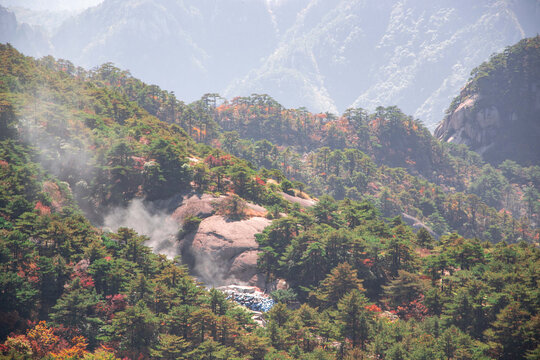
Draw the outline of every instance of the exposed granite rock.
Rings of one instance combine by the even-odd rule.
[[[489,61],[481,65],[471,73],[471,78],[454,101],[442,122],[436,128],[434,134],[439,140],[459,144],[464,144],[483,156],[484,160],[496,165],[507,159],[513,160],[524,166],[536,165],[540,164],[540,100],[540,36],[523,40],[499,54],[493,55]]]
[[[435,131],[435,136],[440,140],[469,146],[472,150],[482,154],[487,150],[492,147],[500,130],[504,124],[501,118],[501,113],[496,106],[479,107],[478,103],[482,98],[476,94],[467,98],[448,116],[437,127]]]
[[[271,220],[259,216],[237,221],[233,221],[219,215],[212,215],[201,222],[198,229],[187,235],[181,241],[182,255],[185,263],[187,263],[199,279],[208,285],[219,286],[233,284],[243,284],[264,287],[264,278],[257,273],[258,245],[255,239],[255,234],[259,233],[266,227],[271,224]]]
[[[284,198],[286,200],[292,203],[297,203],[301,206],[307,208],[313,206],[317,203],[315,200],[311,199],[305,199],[297,196],[293,196],[283,192],[279,192]]]
[[[412,227],[416,230],[420,230],[421,228],[425,228],[430,234],[430,235],[436,239],[438,239],[439,235],[433,231],[430,227],[426,225],[418,219],[412,216],[405,213],[402,213],[401,215],[404,222],[408,225]]]
[[[182,222],[186,217],[191,216],[196,216],[202,218],[210,216],[214,213],[213,203],[225,197],[216,197],[210,194],[191,194],[183,197],[182,201],[173,213],[172,216],[176,221]]]

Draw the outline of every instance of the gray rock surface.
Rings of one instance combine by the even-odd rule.
[[[465,144],[478,153],[482,154],[491,147],[492,147],[497,136],[504,124],[501,118],[499,109],[494,105],[487,107],[479,107],[478,102],[483,98],[475,94],[463,100],[459,106],[443,121],[439,124],[435,130],[435,136],[441,140],[459,144]]]

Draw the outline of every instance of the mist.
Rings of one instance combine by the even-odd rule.
[[[133,199],[126,208],[117,207],[104,216],[103,229],[114,231],[121,227],[133,228],[138,234],[145,235],[150,238],[145,244],[153,249],[154,253],[165,254],[170,260],[180,254],[176,237],[180,228],[179,224],[170,217],[170,215],[145,202],[141,199]]]
[[[19,132],[24,141],[30,144],[37,149],[39,163],[50,173],[69,184],[79,206],[96,226],[101,226],[105,229],[115,231],[120,227],[132,228],[140,234],[150,237],[146,244],[153,248],[154,252],[163,254],[172,259],[179,254],[176,236],[180,227],[161,206],[146,202],[142,199],[131,200],[126,207],[117,206],[112,209],[92,206],[88,201],[88,184],[92,182],[94,167],[93,161],[95,154],[88,149],[89,144],[84,144],[84,136],[80,138],[68,131],[68,120],[62,108],[53,102],[47,87],[42,86],[35,90],[35,100],[24,111],[25,115],[20,119]],[[43,123],[43,119],[54,124],[52,128]],[[105,210],[105,215],[98,213]]]

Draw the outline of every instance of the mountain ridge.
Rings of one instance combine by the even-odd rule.
[[[298,108],[304,106],[315,112],[343,112],[349,107],[361,107],[372,111],[379,105],[395,104],[420,119],[432,130],[443,117],[446,105],[457,92],[471,69],[491,54],[527,36],[533,36],[539,31],[540,15],[540,1],[520,2],[483,0],[472,5],[467,2],[434,3],[426,0],[420,3],[387,1],[371,3],[358,0],[334,2],[307,0],[299,1],[199,2],[160,0],[147,0],[134,2],[108,0],[66,22],[52,38],[54,56],[70,59],[88,68],[110,61],[130,70],[139,78],[175,91],[183,99],[192,101],[209,92],[220,92],[229,97],[254,93],[270,93],[287,107]],[[226,67],[228,71],[219,70],[220,65]],[[165,76],[161,69],[169,69]]]

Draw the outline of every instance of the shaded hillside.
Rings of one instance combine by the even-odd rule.
[[[0,43],[11,43],[23,52],[35,56],[43,56],[48,54],[52,51],[52,46],[45,31],[39,27],[29,25],[25,23],[20,23],[13,12],[0,5]]]
[[[494,55],[487,61],[472,71],[470,80],[453,101],[444,119],[438,126],[434,135],[441,140],[459,144],[466,144],[473,150],[481,154],[488,163],[497,164],[509,159],[526,166],[540,164],[540,87],[540,35],[533,38],[525,39],[513,46],[506,48],[504,52]]]

